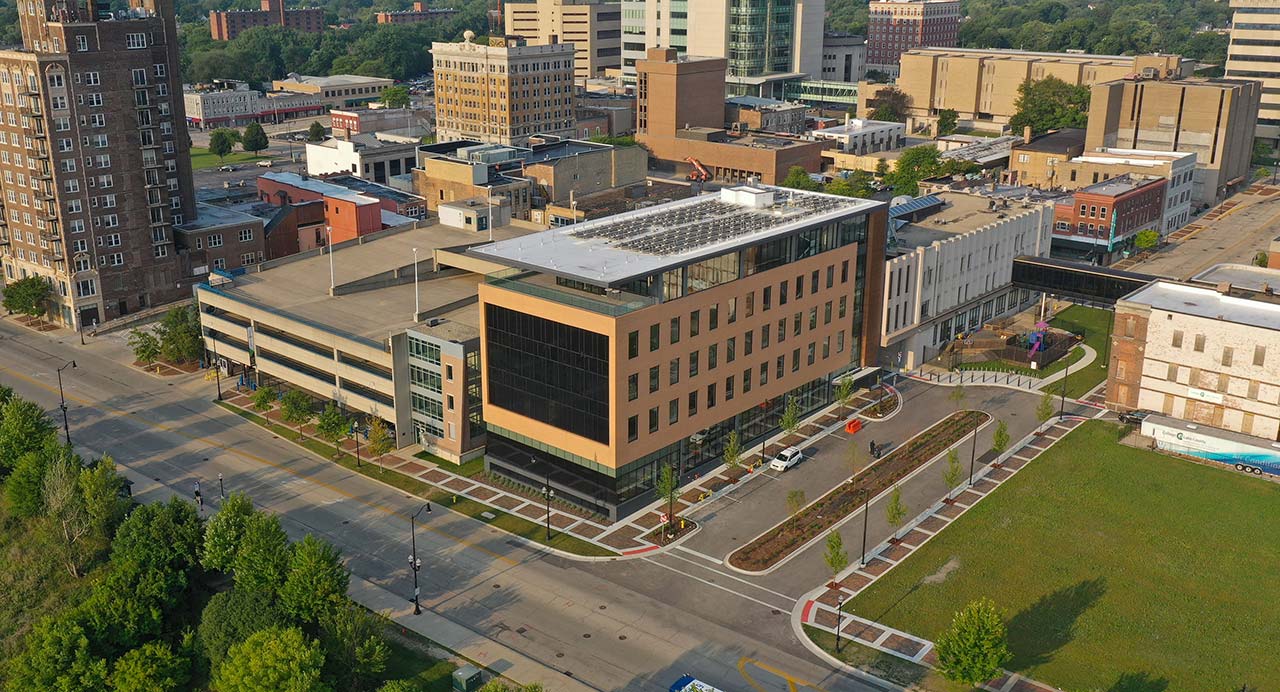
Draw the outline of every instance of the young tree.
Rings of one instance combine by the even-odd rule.
[[[790,397],[787,402],[782,416],[780,422],[780,426],[786,435],[789,436],[796,434],[800,427],[801,421],[801,415],[799,403],[796,397]]]
[[[892,172],[884,175],[884,182],[893,186],[895,195],[917,195],[919,181],[941,174],[944,170],[944,165],[937,147],[933,145],[922,145],[905,149],[899,157]]]
[[[403,85],[395,85],[383,89],[381,96],[381,100],[384,106],[388,108],[405,108],[409,106],[410,102],[410,93],[408,87]]]
[[[832,529],[828,535],[826,541],[826,551],[823,557],[834,580],[849,564],[848,552],[844,549],[842,538],[838,530]]]
[[[136,360],[143,365],[149,365],[157,361],[161,354],[161,341],[152,330],[146,330],[136,327],[130,330],[127,342]]]
[[[259,591],[270,594],[277,594],[288,573],[291,554],[289,541],[276,516],[263,513],[255,513],[246,518],[244,531],[239,548],[232,562],[235,579],[235,588],[250,591]]]
[[[900,488],[895,485],[885,508],[886,521],[894,528],[894,537],[896,540],[898,531],[903,525],[907,515],[907,509],[902,501]]]
[[[375,458],[382,456],[390,452],[394,446],[394,441],[386,424],[381,418],[375,417],[370,422],[367,443],[367,447],[370,455]]]
[[[806,493],[801,489],[793,489],[786,494],[786,503],[790,517],[794,519],[804,507],[806,503]]]
[[[40,406],[14,395],[0,410],[0,478],[12,469],[22,455],[42,448],[47,440],[56,435],[56,429]]]
[[[261,125],[255,122],[251,122],[246,127],[241,142],[242,149],[247,152],[251,152],[256,155],[259,152],[269,147],[269,141],[266,134]]]
[[[817,191],[821,189],[821,184],[811,178],[809,172],[801,166],[796,165],[789,167],[787,175],[780,184],[783,187],[808,191]]]
[[[90,533],[91,527],[78,482],[79,460],[60,457],[46,469],[43,481],[42,493],[45,514],[49,517],[51,530],[56,539],[60,560],[72,577],[80,578],[86,550],[82,542]]]
[[[187,688],[190,678],[190,665],[188,660],[164,642],[150,642],[127,652],[115,663],[110,681],[112,691],[117,692],[176,692]]]
[[[210,134],[209,147],[209,151],[219,157],[220,161],[224,161],[226,155],[232,153],[234,145],[240,140],[239,133],[233,129],[225,128],[217,128]]]
[[[949,501],[956,487],[958,487],[964,478],[964,469],[960,462],[956,449],[952,448],[947,453],[947,465],[944,470],[943,478],[948,488],[947,499]]]
[[[29,316],[35,318],[39,318],[46,314],[52,289],[49,279],[34,274],[24,278],[8,282],[5,286],[2,305],[5,310]]]
[[[868,466],[870,452],[856,443],[851,442],[846,451],[846,462],[850,471],[850,482],[854,481],[859,473]]]
[[[679,495],[679,478],[672,466],[668,464],[663,466],[655,481],[655,490],[659,498],[667,503],[668,509],[667,515],[669,526],[674,527],[675,523],[674,512],[674,503]]]
[[[316,427],[317,433],[321,438],[335,447],[335,457],[341,454],[339,443],[349,435],[351,424],[349,420],[334,401],[329,401],[318,417]]]
[[[882,179],[891,172],[887,160],[883,158],[879,158],[875,166],[875,176]]]
[[[313,121],[309,127],[307,133],[307,142],[322,142],[326,137],[326,132],[324,126],[317,121]]]
[[[111,537],[127,516],[133,502],[125,496],[126,480],[118,471],[113,459],[110,455],[104,455],[80,471],[78,480],[91,531],[105,540]],[[70,449],[64,446],[63,453],[70,454]]]
[[[288,573],[280,590],[280,601],[285,611],[302,623],[313,623],[332,611],[345,597],[349,582],[349,572],[342,563],[338,551],[330,544],[308,533],[302,540],[293,546]]]
[[[956,614],[949,629],[940,636],[936,643],[939,670],[947,679],[971,686],[975,686],[1001,675],[1002,666],[1012,657],[1007,644],[1007,631],[1001,613],[990,599],[983,598],[968,604]]]
[[[854,391],[854,383],[853,378],[846,376],[837,383],[834,394],[837,402],[842,408],[847,408],[851,403]]]
[[[957,412],[963,408],[967,399],[967,391],[963,384],[956,384],[948,394],[948,400],[953,403]]]
[[[160,344],[160,355],[169,362],[180,363],[195,361],[204,353],[204,344],[198,315],[193,305],[172,307],[157,326],[155,332]]]
[[[730,432],[726,440],[723,452],[723,461],[728,468],[737,468],[741,462],[742,449],[739,441],[739,437],[736,430]]]
[[[958,114],[956,110],[952,109],[943,109],[938,112],[937,129],[938,136],[944,136],[952,134],[956,131],[958,124]]]
[[[226,658],[213,674],[212,686],[220,692],[261,692],[270,690],[308,692],[327,692],[330,688],[321,681],[325,655],[318,643],[307,638],[300,629],[274,627],[251,634],[245,641],[231,647]]]
[[[218,512],[209,519],[205,527],[201,562],[206,569],[217,570],[227,572],[231,570],[245,532],[245,526],[250,516],[254,514],[253,503],[246,494],[239,492],[232,492],[222,504]]]
[[[998,456],[1004,453],[1008,448],[1011,441],[1007,423],[1003,420],[999,420],[993,435],[992,445],[992,449]]]
[[[1054,130],[1068,128],[1084,128],[1087,124],[1090,96],[1089,86],[1072,85],[1052,75],[1040,80],[1027,80],[1020,85],[1015,103],[1015,114],[1010,118],[1009,127],[1012,132],[1021,134],[1026,126],[1030,126],[1034,135]]]
[[[1143,250],[1149,249],[1154,247],[1160,242],[1160,235],[1158,231],[1151,229],[1140,231],[1134,238],[1134,244],[1136,248]]]
[[[197,633],[197,638],[212,670],[218,668],[232,645],[242,642],[255,632],[276,626],[286,626],[290,619],[282,612],[275,595],[246,589],[235,588],[215,594],[201,612]]]
[[[326,654],[326,678],[335,681],[337,689],[358,692],[371,689],[383,675],[390,657],[390,650],[382,634],[386,622],[384,618],[347,599],[343,598],[331,612],[322,616],[319,622],[319,641]]]
[[[1267,252],[1263,251],[1259,251],[1254,256],[1251,263],[1255,266],[1266,268],[1269,264],[1269,257]]]
[[[1045,390],[1042,395],[1035,409],[1035,414],[1038,422],[1043,425],[1054,415],[1053,395],[1049,390]]]
[[[168,501],[143,504],[134,509],[119,527],[112,543],[111,562],[118,565],[139,565],[186,573],[198,564],[203,535],[203,527],[194,504],[172,496]]]
[[[305,394],[298,390],[289,390],[281,399],[281,415],[284,422],[294,425],[298,432],[299,440],[301,437],[301,428],[312,420],[314,415],[311,399]]]
[[[19,458],[10,475],[4,484],[4,490],[14,514],[20,517],[29,518],[40,515],[44,510],[43,487],[47,470],[56,460],[63,450],[54,436],[50,436],[40,449],[27,452]]]
[[[259,387],[254,393],[252,400],[252,405],[255,410],[262,412],[269,411],[275,404],[278,398],[278,392],[271,386],[264,385]]]
[[[107,687],[108,669],[107,662],[92,653],[85,629],[68,613],[54,617],[47,617],[37,622],[25,639],[25,649],[12,660],[6,672],[7,690],[14,692],[30,690],[48,690],[60,692],[100,692]]]

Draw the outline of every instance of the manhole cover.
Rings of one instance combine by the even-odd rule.
[[[607,608],[607,606],[605,605],[601,605],[597,608],[599,608],[599,610],[606,610]]]
[[[565,654],[557,652],[555,655],[556,658],[563,658]]]
[[[587,639],[591,638],[591,634],[587,633],[582,634],[582,638]]]
[[[772,609],[771,612],[774,615],[779,615],[783,612],[777,609]]]
[[[501,585],[496,583],[492,585],[492,588],[497,589],[502,587],[499,586]]]
[[[345,520],[341,522],[344,525],[346,525],[350,523],[349,520]]]
[[[618,639],[621,641],[623,641],[627,640],[627,636],[625,635],[619,635]]]
[[[203,459],[202,457],[202,461],[209,461],[209,459],[208,457],[204,457]]]
[[[515,630],[516,631],[518,635],[519,634],[524,635],[527,631],[528,630],[524,627],[520,627]]]

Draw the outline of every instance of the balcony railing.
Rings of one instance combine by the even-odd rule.
[[[519,269],[509,269],[487,275],[486,282],[492,285],[539,298],[598,313],[616,317],[657,304],[655,299],[631,294],[615,293],[616,298],[605,296],[596,297],[584,292],[555,286],[553,277]]]

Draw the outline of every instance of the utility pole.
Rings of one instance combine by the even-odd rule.
[[[413,573],[414,581],[414,591],[412,600],[414,604],[414,615],[421,614],[420,601],[420,592],[418,580],[418,573],[421,567],[421,560],[417,557],[416,546],[415,519],[425,510],[428,514],[432,513],[429,501],[410,517],[411,533],[411,553],[408,559],[410,567]]]
[[[76,362],[72,359],[56,370],[58,380],[60,400],[60,407],[64,423],[64,433],[67,446],[71,447],[71,441],[69,433],[68,408],[66,404],[61,375],[62,371],[68,367],[76,368]]]

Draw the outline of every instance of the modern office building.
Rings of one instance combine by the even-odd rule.
[[[865,78],[867,51],[867,42],[864,36],[831,32],[823,35],[821,80],[831,82],[846,82],[855,83]]]
[[[344,74],[325,76],[314,76],[291,73],[285,79],[272,81],[272,90],[311,95],[318,98],[326,108],[344,108],[361,106],[370,102],[379,100],[384,89],[394,85],[394,80],[386,78]]]
[[[898,77],[900,56],[905,52],[920,47],[953,47],[958,45],[958,33],[962,15],[959,0],[872,0],[869,4],[869,17],[866,56],[866,68],[882,72],[892,77]]]
[[[53,287],[49,312],[53,319],[76,329],[180,298],[191,286],[175,243],[175,227],[196,218],[178,60],[177,34],[173,6],[166,1],[136,0],[128,8],[109,13],[92,4],[21,5],[18,16],[24,47],[0,52],[0,114],[0,166],[4,198],[0,221],[0,242],[6,282],[35,274],[47,278]]]
[[[1261,82],[1244,79],[1174,79],[1170,80],[1132,78],[1094,84],[1092,88],[1085,150],[1112,148],[1194,153],[1198,157],[1191,198],[1199,205],[1213,205],[1251,182],[1253,169],[1251,165],[1254,138],[1262,87]]]
[[[487,45],[473,44],[471,31],[462,43],[433,43],[431,50],[434,66],[437,140],[442,141],[468,140],[512,146],[525,145],[532,135],[542,134],[572,137],[575,133],[574,84],[575,47],[571,44],[529,45],[517,37],[503,38],[491,37]]]
[[[1218,265],[1184,283],[1160,279],[1117,301],[1111,341],[1105,405],[1114,410],[1144,409],[1190,422],[1273,440],[1280,439],[1280,318],[1280,302],[1273,288],[1280,283],[1280,270],[1237,265]]]
[[[1273,150],[1280,150],[1280,0],[1231,0],[1230,5],[1235,11],[1233,15],[1225,76],[1231,78],[1258,80],[1263,87],[1255,136],[1267,142]]]
[[[938,110],[955,109],[960,125],[983,129],[1001,129],[1014,114],[1019,85],[1027,81],[1053,76],[1073,85],[1087,85],[1142,74],[1163,78],[1188,77],[1193,74],[1195,61],[1174,55],[1116,56],[989,49],[951,48],[916,48],[903,53],[900,58],[901,71],[894,86],[906,95],[908,102],[908,126],[912,131],[936,121]],[[861,83],[858,115],[868,117],[876,90],[887,86]]]
[[[672,48],[681,56],[721,57],[728,61],[727,95],[751,95],[783,99],[786,84],[804,79],[805,75],[820,76],[822,67],[822,46],[825,0],[757,0],[749,3],[736,0],[623,0],[623,79],[632,83],[637,77],[636,62],[646,59],[646,51],[652,48]]]
[[[429,8],[427,3],[419,0],[414,2],[411,9],[395,11],[383,11],[375,13],[375,19],[378,24],[408,24],[439,21],[451,18],[459,12],[455,8]]]
[[[1011,286],[1013,259],[1021,255],[1047,257],[1050,251],[1054,211],[1051,203],[1010,200],[994,201],[983,196],[958,191],[920,197],[889,209],[890,227],[884,282],[880,363],[890,368],[912,369],[931,359],[958,334],[975,331],[991,320],[1017,312],[1040,298],[1037,294]]]
[[[578,80],[605,76],[606,71],[621,69],[622,21],[622,6],[615,0],[533,0],[526,2],[505,2],[505,34],[522,37],[531,45],[544,45],[562,43],[572,44],[575,50],[574,77]]]
[[[215,10],[209,12],[209,22],[212,39],[219,41],[228,41],[234,39],[242,32],[251,28],[267,26],[278,26],[297,31],[312,33],[320,33],[326,27],[323,8],[317,7],[286,9],[283,0],[261,0],[260,10]]]
[[[1132,248],[1136,235],[1147,230],[1161,231],[1163,226],[1167,182],[1164,178],[1138,178],[1123,175],[1082,187],[1054,206],[1054,248],[1056,256],[1082,259],[1106,266]]]
[[[725,437],[734,430],[746,446],[774,430],[789,400],[809,412],[830,401],[833,378],[875,363],[879,340],[885,214],[884,203],[760,186],[738,187],[507,241],[472,247],[468,254],[512,269],[490,276],[479,292],[484,421],[489,434],[486,467],[530,485],[552,484],[558,497],[616,517],[645,502],[659,469],[671,465],[681,474],[719,462]]]

